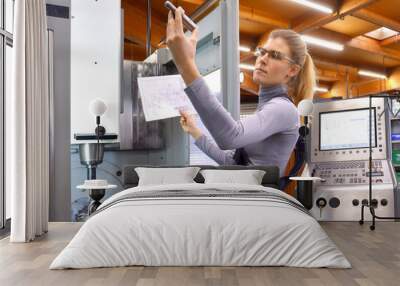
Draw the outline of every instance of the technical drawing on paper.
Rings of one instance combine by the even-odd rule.
[[[187,111],[191,114],[196,114],[195,110],[189,99],[184,91],[185,85],[180,75],[170,75],[166,76],[143,77],[138,78],[138,86],[146,121],[151,121],[180,116],[179,112],[180,108]]]

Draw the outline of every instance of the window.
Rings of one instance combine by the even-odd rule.
[[[6,99],[11,94],[11,78],[13,62],[12,61],[13,34],[14,8],[14,0],[0,0],[0,57],[1,61],[0,76],[0,152],[0,228],[3,229],[6,224],[6,221],[10,219],[11,215],[10,208],[10,194],[5,187],[5,133],[5,125],[4,118],[5,113]]]

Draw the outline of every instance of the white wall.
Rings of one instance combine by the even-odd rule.
[[[119,104],[121,83],[122,45],[122,41],[121,0],[105,0],[101,1],[87,0],[71,0],[71,57],[71,143],[77,143],[74,139],[74,133],[93,133],[96,126],[94,116],[90,114],[88,107],[92,99],[99,98],[105,102],[108,107],[106,112],[101,119],[101,123],[106,129],[107,133],[119,133]]]

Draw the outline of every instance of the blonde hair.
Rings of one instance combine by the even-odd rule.
[[[278,29],[272,31],[268,37],[272,39],[281,38],[288,44],[291,55],[290,56],[301,68],[298,74],[291,79],[288,84],[289,90],[289,94],[296,106],[302,99],[312,99],[314,93],[314,89],[316,84],[316,77],[314,64],[312,59],[309,53],[308,53],[306,44],[299,34],[292,30],[286,29]]]

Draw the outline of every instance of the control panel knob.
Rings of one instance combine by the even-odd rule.
[[[382,206],[386,206],[388,203],[387,199],[381,199],[381,204]]]
[[[317,198],[316,204],[318,208],[322,208],[326,206],[327,204],[327,202],[325,198],[319,198],[318,200]]]
[[[372,199],[371,204],[372,207],[376,208],[378,205],[378,200],[376,199]]]
[[[359,201],[358,199],[353,199],[352,203],[354,207],[355,206],[358,206],[360,202]]]
[[[335,208],[337,208],[340,204],[340,200],[336,197],[334,197],[330,199],[329,202],[330,207]]]
[[[362,201],[362,205],[368,205],[368,199],[363,199]]]

